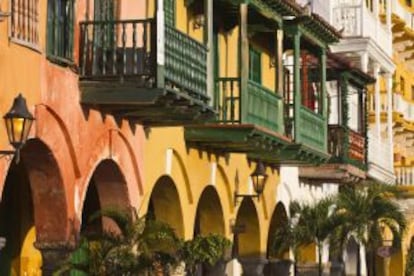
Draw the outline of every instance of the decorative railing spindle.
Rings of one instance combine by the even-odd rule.
[[[138,69],[136,65],[137,65],[138,61],[137,52],[137,34],[136,23],[132,23],[133,28],[132,32],[133,32],[132,38],[133,46],[133,73],[136,74]],[[145,27],[144,28],[145,30]]]
[[[122,42],[123,58],[122,57],[123,63],[123,76],[125,76],[127,72],[127,68],[126,63],[127,59],[126,46],[126,41],[127,37],[126,30],[126,24],[124,21],[122,24]]]
[[[114,21],[112,24],[113,35],[112,50],[112,74],[115,75],[117,74],[117,25]]]

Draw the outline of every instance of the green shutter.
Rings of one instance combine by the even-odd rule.
[[[63,61],[72,61],[73,57],[74,13],[74,0],[58,0],[52,1],[48,1],[47,24],[47,55],[54,60],[58,61],[59,63]]]
[[[249,80],[253,81],[257,83],[261,83],[261,53],[252,47],[249,47]]]
[[[170,26],[175,26],[175,0],[164,0],[164,8],[165,20],[165,24],[169,25]]]
[[[54,51],[54,42],[55,38],[54,27],[54,20],[55,16],[54,14],[55,10],[54,5],[55,7],[55,1],[49,0],[48,2],[47,21],[47,44],[46,49],[47,55],[53,55]]]

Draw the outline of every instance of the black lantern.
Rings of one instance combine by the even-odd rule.
[[[262,162],[259,161],[256,166],[256,168],[252,174],[250,175],[252,180],[255,192],[260,196],[263,192],[268,175],[266,173],[265,168]]]
[[[255,192],[255,194],[238,194],[237,189],[235,190],[234,197],[234,204],[237,205],[237,198],[242,197],[257,198],[259,199],[264,190],[266,181],[268,176],[266,173],[264,164],[260,161],[258,161],[255,169],[251,175],[250,176],[252,180],[253,185]]]
[[[17,153],[16,160],[17,162],[19,159],[19,151],[27,140],[34,118],[32,114],[29,111],[27,107],[25,98],[20,94],[14,99],[13,105],[10,110],[5,114],[4,118],[9,141],[16,151],[0,151],[0,154],[12,154]]]

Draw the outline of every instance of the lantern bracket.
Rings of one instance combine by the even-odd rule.
[[[237,206],[238,202],[238,198],[250,198],[254,199],[252,198],[257,198],[258,201],[260,201],[260,195],[258,194],[238,194],[238,193],[236,190],[234,193],[234,206]]]

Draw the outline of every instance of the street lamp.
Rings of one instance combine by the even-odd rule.
[[[235,200],[235,205],[237,205],[237,198],[241,197],[244,198],[246,197],[251,198],[258,198],[259,201],[259,199],[264,190],[266,182],[268,175],[266,174],[265,167],[261,161],[258,161],[255,169],[251,175],[249,176],[251,177],[255,193],[256,194],[238,194],[237,188],[234,194]]]
[[[20,150],[26,142],[33,122],[35,118],[33,116],[29,111],[27,107],[25,98],[20,94],[14,99],[13,105],[10,110],[5,114],[4,118],[9,141],[10,144],[14,147],[15,151],[0,151],[0,154],[16,154],[16,162],[18,162],[20,158]]]

